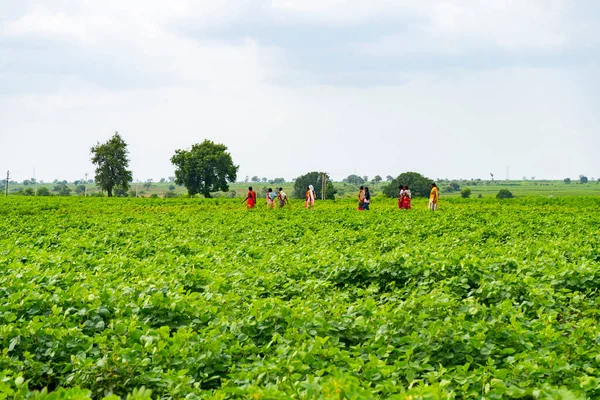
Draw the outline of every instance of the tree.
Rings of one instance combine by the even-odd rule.
[[[464,198],[469,198],[472,192],[470,188],[468,187],[467,187],[461,190],[461,197]]]
[[[173,191],[177,188],[173,185],[169,185],[168,189],[170,190],[168,191]]]
[[[58,195],[61,196],[70,196],[71,192],[71,189],[66,185],[64,184],[59,186]]]
[[[50,196],[50,192],[48,188],[46,187],[39,187],[37,191],[37,196]]]
[[[351,175],[349,175],[346,179],[348,183],[355,185],[359,185],[364,184],[365,180],[361,177],[357,175],[353,174]]]
[[[85,192],[85,185],[81,184],[77,184],[75,188],[75,193],[77,194],[81,194]]]
[[[570,178],[566,178],[562,181],[566,184],[570,184],[571,183],[571,179]]]
[[[400,175],[383,188],[383,192],[386,196],[394,198],[398,196],[400,185],[409,186],[413,197],[429,197],[429,192],[430,194],[432,180],[416,172],[405,172]]]
[[[96,165],[96,170],[95,181],[100,188],[108,193],[108,197],[112,197],[114,188],[119,188],[126,192],[129,188],[129,183],[132,182],[132,172],[128,169],[129,163],[127,145],[116,131],[110,140],[102,144],[99,143],[91,148],[92,157],[91,162]]]
[[[459,184],[455,182],[451,182],[449,185],[450,191],[456,191],[460,190],[460,186]]]
[[[263,177],[262,180],[263,183],[267,182],[269,180],[265,177]]]
[[[382,177],[378,175],[377,175],[373,178],[373,182],[377,184],[378,183],[382,181]]]
[[[35,194],[35,192],[33,188],[25,188],[21,193],[22,195],[27,196],[34,196]]]
[[[317,199],[321,199],[321,195],[322,181],[321,182],[322,173],[314,171],[298,177],[295,180],[293,197],[301,199],[304,199],[306,194],[306,189],[309,185],[313,185],[315,190]],[[331,200],[335,199],[336,190],[328,175],[326,173],[326,199]]]
[[[257,176],[253,176],[251,179],[252,182],[260,182],[260,178]]]
[[[175,175],[176,177],[175,183],[186,187],[190,196],[200,193],[207,198],[211,197],[210,192],[229,190],[228,182],[235,182],[239,166],[234,165],[231,156],[227,151],[227,147],[222,144],[217,144],[209,140],[205,140],[200,144],[194,144],[190,150],[177,150],[171,160],[176,167]]]
[[[368,176],[364,175],[366,176],[363,176],[362,178],[365,183],[369,181]]]
[[[278,184],[285,183],[285,179],[283,178],[275,178],[274,180],[273,178],[273,183],[276,184]]]
[[[147,189],[145,190],[149,190],[152,185],[153,181],[152,179],[147,179],[145,183],[144,181],[143,187]]]
[[[61,182],[58,183],[58,184],[53,187],[52,191],[55,192],[60,192],[61,188],[66,185]]]
[[[512,198],[514,197],[512,193],[507,189],[502,189],[497,193],[496,197],[499,199],[505,199]]]
[[[161,178],[159,182],[160,183],[165,183],[166,181],[166,179],[165,178]]]
[[[389,182],[393,181],[394,178],[390,175],[387,175],[386,177],[386,181]]]
[[[581,184],[584,184],[588,183],[588,178],[586,176],[582,175],[580,175],[579,178]]]

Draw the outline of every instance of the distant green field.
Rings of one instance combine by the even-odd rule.
[[[512,181],[507,183],[501,182],[485,184],[471,185],[461,185],[461,189],[465,187],[471,188],[472,192],[471,197],[476,197],[480,194],[484,197],[494,196],[502,189],[508,189],[516,196],[587,196],[600,195],[600,186],[597,182],[585,184],[574,183],[566,184],[561,181],[544,182],[528,181]],[[450,193],[442,192],[442,196],[460,196],[460,191]]]
[[[585,184],[577,183],[566,184],[562,181],[502,181],[498,182],[484,181],[457,181],[462,189],[468,186],[472,191],[471,197],[495,197],[499,190],[508,188],[516,197],[529,196],[600,196],[600,184],[596,181]],[[261,194],[264,188],[273,188],[282,187],[289,195],[293,195],[294,185],[293,181],[280,184],[273,184],[261,182],[237,182],[230,185],[230,191],[234,191],[237,198],[245,196],[248,186],[252,186],[257,193]],[[138,192],[139,197],[148,197],[154,194],[163,197],[169,190],[169,186],[175,186],[174,192],[178,195],[187,195],[185,187],[166,182],[167,183],[152,183],[148,190],[141,184],[132,183],[130,191]],[[358,190],[358,185],[353,185],[341,182],[334,182],[337,192],[336,198],[354,198]],[[437,183],[441,190],[440,197],[460,197],[460,190],[450,192],[445,190],[449,183],[444,181]],[[387,182],[382,182],[378,184],[367,184],[374,196],[380,195]],[[10,194],[16,194],[17,190],[22,190],[28,187],[35,190],[35,186],[24,186],[20,184],[12,184],[10,188]],[[88,195],[100,192],[94,184],[88,184]],[[47,187],[51,192],[55,185],[51,183],[44,183],[36,187]],[[214,193],[218,197],[228,197],[229,193]],[[74,183],[67,185],[73,190],[72,195],[76,195]]]

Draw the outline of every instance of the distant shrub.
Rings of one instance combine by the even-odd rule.
[[[512,193],[507,189],[501,189],[496,196],[499,199],[503,199],[512,198],[514,197]]]
[[[571,179],[570,178],[566,178],[562,181],[566,184],[570,184],[571,183]]]
[[[483,198],[483,196],[480,192],[480,195],[479,193],[477,197],[479,198]]]
[[[113,196],[118,197],[127,197],[129,196],[128,192],[124,190],[121,188],[115,188],[113,191]]]
[[[167,198],[176,198],[177,196],[178,195],[174,192],[171,191],[167,192],[166,192],[164,197]]]
[[[149,197],[154,198],[159,198],[158,194],[154,193]]]
[[[471,196],[472,192],[470,188],[468,187],[461,190],[461,197],[464,198],[469,198]]]
[[[46,187],[39,187],[37,191],[37,196],[49,196],[50,194],[50,192],[48,188]]]

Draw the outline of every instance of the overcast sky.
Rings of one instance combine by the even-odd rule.
[[[89,160],[89,147],[119,131],[129,144],[134,179],[157,179],[174,174],[170,159],[175,150],[209,139],[227,145],[236,164],[240,165],[238,180],[248,175],[291,178],[311,170],[326,170],[337,180],[355,172],[361,175],[396,175],[406,170],[417,171],[433,178],[488,178],[490,171],[504,180],[508,165],[510,177],[561,178],[582,175],[600,177],[600,118],[600,2],[593,0],[253,0],[0,0],[0,175],[9,168],[15,180],[30,178],[35,167],[37,179],[78,179],[95,170]]]

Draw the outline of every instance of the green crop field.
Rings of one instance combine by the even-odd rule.
[[[59,197],[40,198],[12,196],[0,200],[0,399],[111,398],[172,398],[357,399],[380,398],[413,399],[498,399],[509,398],[572,399],[600,397],[600,197],[524,197],[506,200],[442,198],[438,213],[427,212],[425,200],[414,200],[414,211],[397,211],[394,199],[373,201],[370,212],[358,212],[352,200],[318,202],[316,211],[305,211],[298,200],[289,209],[245,210],[239,199],[150,199]]]

